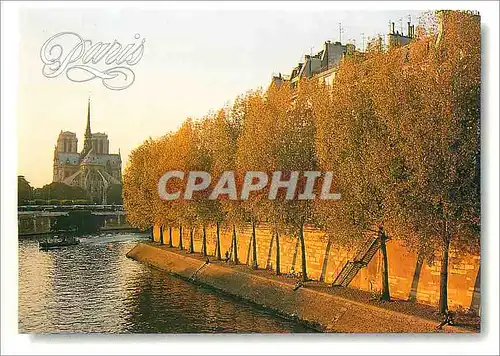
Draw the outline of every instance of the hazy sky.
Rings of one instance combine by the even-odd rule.
[[[211,109],[216,110],[247,90],[267,86],[274,72],[288,74],[305,53],[320,51],[325,40],[339,40],[339,21],[345,29],[341,40],[354,39],[357,46],[362,46],[361,33],[368,37],[387,33],[389,20],[396,21],[402,17],[405,25],[409,14],[415,24],[421,11],[272,11],[200,10],[196,11],[164,10],[75,10],[25,9],[20,14],[18,132],[19,174],[24,175],[37,188],[52,181],[53,151],[60,130],[76,132],[79,142],[78,151],[82,149],[86,118],[87,98],[90,90],[92,101],[92,132],[107,132],[110,142],[110,152],[115,153],[120,147],[124,168],[130,151],[150,136],[154,138],[177,128],[186,117],[201,117]],[[41,47],[48,38],[62,31],[71,31],[92,42],[112,42],[116,40],[124,45],[137,42],[133,38],[136,33],[146,39],[144,53],[140,62],[132,67],[136,75],[134,85],[120,92],[106,89],[98,78],[84,83],[71,82],[64,74],[50,80],[42,75]]]

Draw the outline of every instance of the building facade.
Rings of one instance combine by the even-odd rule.
[[[53,182],[61,182],[69,185],[78,186],[84,189],[88,192],[88,198],[92,203],[107,204],[107,191],[112,184],[122,184],[121,163],[121,157],[120,152],[113,154],[109,154],[109,140],[107,134],[103,133],[91,133],[91,117],[90,100],[89,98],[87,112],[87,123],[82,151],[78,153],[78,140],[75,133],[67,131],[60,132],[54,152],[53,167]]]
[[[365,52],[360,52],[352,43],[343,44],[339,42],[328,41],[324,42],[322,50],[315,54],[305,55],[302,61],[294,67],[289,75],[274,75],[270,84],[278,87],[285,83],[289,83],[292,89],[296,89],[302,79],[307,78],[307,79],[314,78],[320,82],[331,86],[335,79],[339,65],[344,57],[355,53],[363,57],[366,52],[377,51],[381,52],[396,47],[405,46],[415,38],[415,26],[408,22],[407,25],[407,33],[396,31],[394,22],[391,22],[388,34],[385,39],[379,35],[369,42]]]
[[[301,79],[308,78],[317,78],[320,82],[324,82],[328,85],[332,84],[341,61],[346,56],[344,55],[353,53],[357,50],[353,44],[342,44],[339,42],[326,41],[323,45],[323,49],[314,55],[305,55],[302,61],[297,64],[292,70],[291,75],[284,75],[280,74],[272,78],[272,85],[280,86],[288,81],[293,89],[297,89]]]

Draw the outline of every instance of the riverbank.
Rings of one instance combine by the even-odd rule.
[[[426,333],[437,332],[436,328],[440,320],[438,315],[429,307],[415,303],[397,301],[382,303],[371,299],[370,294],[362,291],[348,288],[330,288],[327,284],[314,281],[308,282],[303,286],[296,288],[297,279],[274,275],[271,271],[262,269],[254,270],[244,265],[234,265],[216,260],[211,257],[208,265],[202,254],[193,254],[153,243],[140,243],[126,254],[130,258],[196,283],[204,285],[271,310],[287,318],[298,319],[319,330],[327,332],[362,333],[384,332],[401,333]],[[477,319],[469,325],[453,326],[445,326],[440,332],[474,333],[478,331]]]
[[[97,232],[97,233],[102,232],[131,232],[140,233],[141,231],[140,229],[128,226],[113,226],[109,227],[101,227]]]

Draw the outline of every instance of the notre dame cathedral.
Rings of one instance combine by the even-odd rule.
[[[91,121],[90,99],[89,97],[87,112],[87,123],[84,138],[84,143],[82,151],[78,154],[78,140],[75,133],[67,131],[61,131],[58,138],[54,153],[53,170],[53,182],[61,182],[70,185],[79,186],[87,191],[89,200],[93,203],[103,204],[107,204],[107,191],[111,184],[122,184],[121,165],[121,154],[109,154],[109,142],[107,134],[103,133],[91,133]]]

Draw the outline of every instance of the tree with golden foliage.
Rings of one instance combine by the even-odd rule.
[[[432,255],[437,251],[441,252],[440,312],[444,314],[448,311],[447,294],[449,249],[452,244],[456,250],[477,251],[479,247],[480,191],[480,17],[474,14],[458,11],[443,11],[436,14],[435,23],[431,28],[438,30],[422,32],[422,37],[410,50],[410,63],[404,70],[405,80],[409,88],[405,108],[406,115],[401,117],[400,130],[406,145],[402,146],[411,175],[410,179],[397,190],[398,214],[402,217],[399,226],[406,226],[415,231],[418,243]]]
[[[238,136],[240,131],[240,116],[243,115],[245,102],[244,100],[238,99],[230,110],[227,108],[219,110],[216,114],[209,116],[208,121],[204,127],[203,133],[206,151],[210,161],[210,173],[212,177],[221,177],[224,171],[234,171]],[[226,195],[221,195],[217,201],[213,202],[214,214],[213,218],[216,223],[216,236],[217,240],[216,257],[221,260],[220,241],[220,227],[232,229],[232,259],[235,264],[239,263],[238,255],[237,236],[236,232],[237,226],[241,226],[243,222],[241,204],[238,200],[232,200]]]
[[[268,172],[269,168],[273,166],[271,159],[270,144],[270,138],[273,136],[271,132],[274,119],[268,112],[266,102],[262,92],[251,92],[246,94],[244,111],[240,111],[244,116],[242,129],[237,141],[236,166],[239,177],[244,178],[246,172]],[[252,236],[251,240],[252,252],[252,268],[258,268],[257,254],[256,227],[259,222],[267,220],[269,209],[269,201],[267,198],[268,189],[262,189],[258,191],[250,192],[246,200],[241,201],[241,205],[242,213],[246,219],[250,220],[252,228]]]
[[[151,203],[155,198],[155,191],[149,186],[144,183],[149,181],[149,169],[151,162],[151,153],[153,140],[149,139],[131,152],[129,158],[123,177],[123,187],[124,207],[127,212],[127,220],[131,225],[144,230],[153,226],[154,222],[154,209]]]

